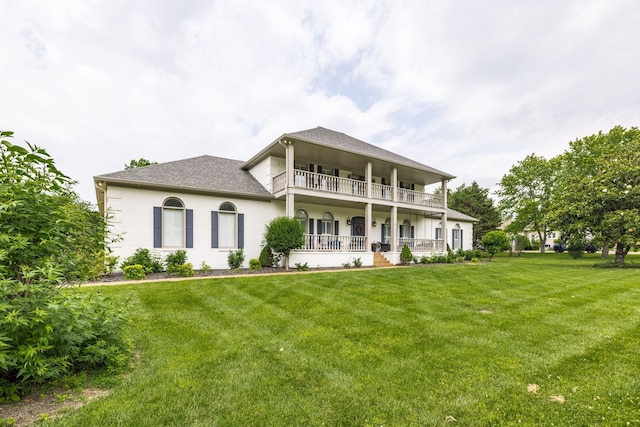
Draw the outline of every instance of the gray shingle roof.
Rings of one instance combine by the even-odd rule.
[[[450,179],[456,178],[447,173],[438,170],[413,160],[357,139],[343,133],[320,127],[315,128],[286,134],[284,134],[282,138],[288,137],[313,142],[338,149],[363,155],[422,170],[444,176]]]
[[[242,169],[243,161],[234,160],[205,155],[197,157],[100,175],[94,177],[94,181],[105,181],[109,183],[119,183],[125,185],[134,185],[154,187],[160,187],[196,191],[241,194],[255,197],[272,198],[272,195],[247,171]]]

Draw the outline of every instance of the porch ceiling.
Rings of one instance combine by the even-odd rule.
[[[295,144],[295,158],[296,162],[303,163],[312,162],[328,167],[338,168],[342,170],[349,170],[356,174],[364,176],[368,162],[372,162],[372,172],[374,176],[379,176],[390,179],[392,174],[393,168],[397,168],[399,181],[410,182],[423,185],[429,185],[441,182],[441,176],[421,170],[400,165],[374,158],[313,144],[299,142]]]

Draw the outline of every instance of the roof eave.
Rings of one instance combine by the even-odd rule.
[[[101,176],[94,176],[94,181],[98,186],[98,183],[103,182],[109,185],[115,185],[130,188],[134,188],[158,190],[169,190],[208,195],[224,195],[237,197],[245,199],[264,200],[275,200],[274,196],[270,194],[242,193],[224,190],[215,190],[196,187],[184,186],[149,182],[128,180]]]

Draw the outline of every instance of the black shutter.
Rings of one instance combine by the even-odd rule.
[[[452,243],[451,241],[452,248],[453,250],[458,249],[455,246],[455,229],[453,229],[452,232]]]
[[[211,247],[214,248],[218,248],[218,212],[216,211],[212,211],[211,214]]]
[[[323,220],[319,219],[317,221],[317,234],[322,234],[322,221]]]
[[[338,235],[339,235],[339,221],[336,220],[334,223],[335,233],[333,234]]]
[[[186,209],[186,248],[193,248],[193,214],[193,210],[191,209]]]
[[[415,238],[415,226],[411,226],[410,233],[411,231],[411,238]]]
[[[153,207],[153,247],[158,248],[162,247],[162,207]]]
[[[309,164],[309,172],[314,172],[314,164]]]
[[[459,248],[462,249],[463,249],[463,231],[464,230],[460,229],[459,234],[459,243],[460,241]]]
[[[315,234],[314,231],[314,221],[313,219],[309,219],[309,234]]]
[[[335,168],[337,169],[334,169],[334,176],[338,177],[339,175],[339,169]]]
[[[238,248],[244,248],[244,214],[239,213],[238,216]]]
[[[386,225],[387,224],[383,223],[381,225],[381,237],[380,242],[384,242],[385,236],[385,229]]]

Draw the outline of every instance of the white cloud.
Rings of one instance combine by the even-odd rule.
[[[640,112],[640,85],[636,75],[640,60],[632,49],[639,36],[640,7],[632,0],[591,0],[510,2],[505,0],[441,2],[405,1],[248,2],[218,1],[153,2],[4,1],[0,10],[6,17],[0,47],[6,62],[0,74],[3,87],[0,128],[16,131],[16,137],[47,148],[63,171],[79,181],[81,197],[93,201],[92,175],[120,169],[134,157],[165,161],[205,154],[245,160],[283,133],[321,126],[345,132],[458,176],[452,187],[475,180],[485,187],[492,187],[512,165],[532,152],[551,157],[567,148],[569,141],[618,125],[635,126]]]

